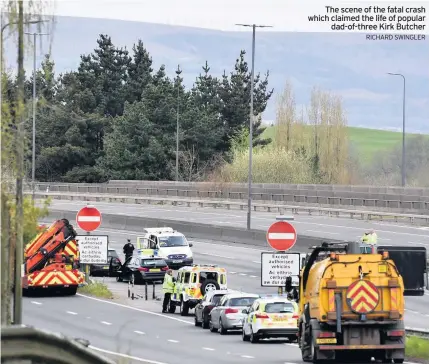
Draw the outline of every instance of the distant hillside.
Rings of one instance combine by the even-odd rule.
[[[400,72],[407,77],[407,130],[429,133],[429,46],[429,41],[366,41],[364,35],[351,34],[259,32],[257,36],[256,61],[256,72],[270,71],[270,83],[277,93],[281,91],[286,80],[290,79],[295,86],[297,107],[308,104],[311,87],[315,85],[342,95],[350,125],[393,129],[402,126],[402,81],[399,77],[386,76],[386,72]],[[240,49],[251,50],[251,34],[243,32],[227,32],[114,20],[82,18],[58,17],[55,31],[52,41],[52,51],[58,73],[77,68],[80,54],[87,54],[95,48],[97,36],[101,33],[109,34],[116,46],[125,46],[129,49],[140,37],[152,55],[156,66],[165,64],[170,75],[180,63],[186,83],[190,87],[207,59],[212,73],[217,76],[232,68]],[[6,40],[6,54],[9,64],[14,64],[16,57],[15,46],[11,40]],[[275,94],[269,104],[264,116],[265,120],[275,120]],[[29,51],[25,62],[31,71],[32,55]],[[49,50],[45,39],[43,51]]]
[[[375,155],[378,153],[391,150],[399,144],[402,143],[402,132],[389,131],[355,127],[348,127],[349,135],[349,139],[356,151],[359,158],[364,164],[370,163]],[[266,138],[273,138],[275,134],[275,126],[271,126],[266,129],[263,135]],[[407,133],[406,136],[411,136],[416,134]]]

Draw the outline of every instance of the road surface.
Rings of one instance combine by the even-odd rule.
[[[193,243],[194,262],[204,264],[217,264],[227,269],[228,273],[228,286],[233,289],[237,289],[255,293],[265,293],[276,294],[277,288],[261,287],[261,255],[262,249],[250,248],[247,246],[241,246],[199,239],[190,239]],[[429,328],[429,292],[423,297],[406,297],[406,307],[405,318],[406,326],[417,328]],[[117,250],[123,261],[122,248],[128,237],[135,244],[138,232],[112,230],[106,229],[99,229],[100,234],[109,234],[109,246]]]
[[[296,215],[293,223],[297,230],[298,234],[336,240],[355,240],[361,237],[365,231],[372,228],[376,231],[380,245],[408,244],[429,248],[429,227],[416,227],[385,222],[374,222],[341,218],[335,218],[319,216]],[[134,216],[142,216],[154,218],[161,218],[228,226],[246,227],[246,211],[234,210],[225,210],[210,208],[197,208],[193,207],[148,205],[96,202],[95,204],[102,213],[119,214]],[[275,220],[276,214],[265,212],[252,212],[252,228],[266,230]],[[88,204],[84,201],[66,201],[52,200],[51,209],[70,211],[77,211]]]

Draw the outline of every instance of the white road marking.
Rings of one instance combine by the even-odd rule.
[[[128,355],[107,350],[89,345],[88,347],[93,350],[98,351],[103,353],[117,356],[128,359],[145,363],[156,364],[168,364],[164,362],[160,362],[152,360],[142,358]]]
[[[239,273],[240,276],[246,276],[248,274],[243,273]]]
[[[222,258],[228,259],[232,259],[234,260],[238,258],[226,256],[213,254],[211,253],[205,253],[197,252],[194,254],[200,255],[204,255],[217,257]]]
[[[255,278],[259,278],[257,276],[251,275],[248,277]]]
[[[179,341],[170,339],[168,341],[172,343],[179,343]]]
[[[201,348],[204,350],[211,351],[215,351],[215,349],[206,347]]]
[[[78,293],[75,295],[96,301],[101,302],[119,307],[120,307],[136,311],[141,312],[155,316],[161,317],[172,320],[192,325],[194,325],[194,322],[188,321],[173,317],[158,313],[141,309],[114,302],[112,302],[97,298]]]
[[[231,274],[236,274],[238,272],[231,272],[233,271],[229,272]]]
[[[108,325],[112,325],[113,324],[105,321],[101,321],[102,324]]]
[[[304,231],[320,233],[322,231],[318,230],[311,230],[307,229]],[[334,235],[338,235],[341,233],[335,232],[322,232],[325,233]]]
[[[66,311],[67,313],[73,315],[77,315],[77,313],[75,312],[70,311]]]
[[[261,261],[251,261],[254,263],[261,264]]]
[[[31,301],[32,304],[38,305],[42,305],[42,303],[40,302],[35,301]]]
[[[253,359],[254,357],[253,356],[245,355],[241,355],[242,359],[243,358]]]
[[[134,333],[141,335],[145,335],[145,333],[137,330],[135,330]]]

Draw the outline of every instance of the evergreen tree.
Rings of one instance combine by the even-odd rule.
[[[250,119],[250,103],[251,81],[251,73],[245,60],[246,51],[242,50],[239,57],[236,61],[234,70],[229,76],[224,72],[222,79],[220,94],[223,102],[222,116],[226,129],[224,137],[224,141],[229,147],[231,138],[234,138],[242,132],[243,128],[248,130]],[[254,81],[254,92],[253,97],[254,113],[253,142],[254,146],[268,143],[259,139],[265,128],[261,126],[261,121],[256,117],[264,112],[268,101],[272,95],[274,90],[268,90],[268,79],[269,73],[267,72],[265,79],[261,81],[260,73],[256,75]]]
[[[152,80],[152,59],[150,55],[144,46],[142,41],[138,39],[138,43],[133,45],[133,58],[128,66],[127,99],[131,103],[137,101],[141,101],[143,95],[145,89]]]

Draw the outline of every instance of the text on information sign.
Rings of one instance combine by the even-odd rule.
[[[261,254],[261,268],[262,272],[261,277],[261,286],[285,286],[286,278],[290,276],[292,279],[292,285],[296,287],[299,283],[299,277],[301,265],[300,262],[300,253],[265,253],[265,252]]]
[[[104,235],[103,236],[97,235],[82,235],[76,237],[78,243],[80,259],[80,263],[85,264],[108,264],[108,236]]]

